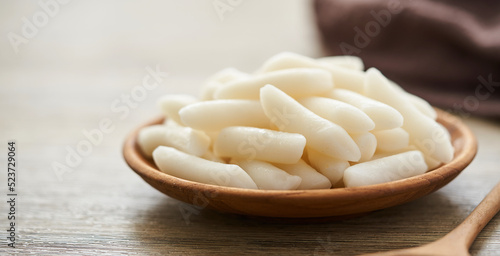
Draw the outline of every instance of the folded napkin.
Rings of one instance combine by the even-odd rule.
[[[424,0],[414,1],[392,0],[388,1],[376,0],[314,0],[314,8],[317,24],[326,55],[354,55],[363,58],[366,67],[375,67],[382,71],[388,78],[399,84],[408,91],[424,98],[436,106],[465,117],[471,114],[500,118],[500,1],[494,0],[472,1],[460,0]]]

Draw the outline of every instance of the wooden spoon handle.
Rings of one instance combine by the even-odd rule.
[[[498,183],[464,221],[452,231],[444,237],[453,239],[456,243],[460,243],[466,246],[466,248],[470,248],[470,247],[479,233],[494,216],[499,212],[500,208],[500,183]]]

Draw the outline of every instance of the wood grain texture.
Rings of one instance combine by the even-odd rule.
[[[366,254],[365,256],[392,256],[403,255],[407,256],[430,255],[443,256],[447,255],[452,256],[466,256],[470,255],[469,250],[476,237],[489,222],[500,210],[500,183],[498,183],[487,195],[463,222],[450,232],[441,238],[428,244],[421,246],[396,250],[387,251],[370,254]]]
[[[477,144],[476,139],[469,128],[459,119],[437,108],[438,122],[448,129],[455,151],[454,159],[450,162],[424,174],[417,176],[392,182],[363,187],[315,190],[264,191],[233,188],[209,185],[189,181],[165,174],[155,167],[153,162],[143,157],[137,143],[137,137],[139,132],[143,127],[164,122],[160,119],[152,121],[137,128],[126,139],[123,152],[126,161],[132,169],[153,187],[169,196],[201,208],[209,208],[223,212],[255,216],[297,218],[345,216],[361,214],[397,205],[411,201],[433,192],[450,182],[471,162],[477,151]]]

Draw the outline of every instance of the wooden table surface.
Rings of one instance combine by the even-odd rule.
[[[284,221],[222,214],[207,210],[199,210],[161,194],[147,184],[126,165],[121,155],[122,140],[135,127],[159,114],[154,102],[165,93],[195,93],[208,75],[226,66],[235,66],[249,73],[274,52],[288,50],[314,56],[319,54],[307,4],[296,2],[244,2],[237,6],[221,20],[209,1],[200,7],[195,3],[153,3],[149,5],[108,3],[99,5],[88,1],[61,5],[57,14],[26,43],[20,45],[17,54],[6,36],[9,32],[22,33],[23,17],[30,19],[43,9],[35,2],[12,3],[1,8],[0,99],[1,116],[0,123],[0,165],[5,169],[0,176],[0,190],[3,194],[0,206],[0,255],[168,255],[349,255],[416,246],[436,240],[458,225],[500,179],[500,122],[470,116],[463,119],[478,137],[479,151],[473,163],[452,182],[437,192],[407,204],[379,211],[354,219],[342,221]],[[16,215],[16,248],[7,247],[8,234],[7,157],[9,139],[17,143]],[[500,255],[500,216],[496,215],[480,234],[470,250],[473,255]],[[148,67],[166,72],[159,77],[159,87],[143,91],[143,79],[150,74]],[[284,30],[281,38],[268,39],[284,24],[292,24],[294,29]],[[95,135],[103,121],[111,125],[100,137]],[[249,26],[248,21],[258,11],[263,19]],[[128,18],[132,12],[141,25],[136,27]],[[83,152],[79,159],[71,154],[73,150]],[[277,18],[274,14],[282,9],[287,11]],[[306,40],[292,40],[298,34]],[[94,133],[93,141],[85,136]],[[261,37],[264,41],[254,40],[253,36]]]

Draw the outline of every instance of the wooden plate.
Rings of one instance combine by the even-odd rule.
[[[439,189],[455,178],[473,159],[477,151],[477,142],[471,130],[458,118],[437,108],[438,122],[445,126],[450,133],[455,152],[453,160],[449,163],[421,175],[397,181],[361,187],[313,190],[299,190],[283,191],[242,189],[204,184],[177,178],[159,171],[151,160],[146,159],[140,152],[136,141],[139,130],[143,127],[163,122],[160,117],[139,127],[127,137],[123,149],[124,157],[129,166],[148,183],[158,190],[169,196],[184,202],[195,205],[201,208],[208,208],[223,212],[254,216],[290,218],[302,218],[344,216],[357,215],[405,203],[421,197]]]

